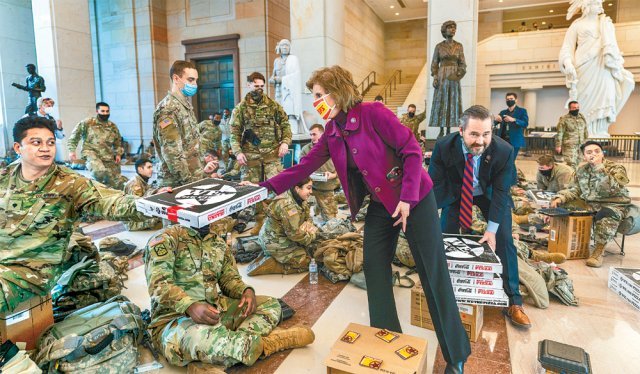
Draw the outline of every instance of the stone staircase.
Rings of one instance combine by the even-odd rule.
[[[392,91],[391,96],[388,96],[384,104],[392,111],[397,115],[397,107],[404,105],[405,100],[412,88],[415,82],[404,82],[401,84],[396,85],[396,89]],[[380,84],[374,84],[367,93],[364,97],[364,101],[374,101],[374,99],[377,95],[381,94],[380,91],[384,86]]]

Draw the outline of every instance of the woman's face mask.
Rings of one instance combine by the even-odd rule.
[[[330,106],[326,100],[326,99],[329,94],[327,93],[313,102],[313,105],[315,109],[321,117],[322,119],[327,120],[328,120],[333,110],[335,109],[336,105]]]

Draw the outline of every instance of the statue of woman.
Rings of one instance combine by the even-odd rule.
[[[603,13],[602,0],[572,0],[567,15],[567,20],[571,19],[578,10],[582,10],[582,16],[573,22],[567,31],[559,56],[559,64],[561,72],[566,75],[566,84],[569,89],[570,100],[579,101],[581,111],[586,118],[590,137],[609,137],[608,128],[615,120],[634,88],[635,83],[632,74],[623,68],[624,61],[617,43],[613,21]]]
[[[275,50],[280,56],[274,60],[274,69],[272,75],[269,79],[269,83],[274,84],[275,92],[275,101],[281,104],[283,108],[289,117],[289,123],[291,127],[292,134],[307,134],[307,129],[302,114],[302,81],[299,61],[297,57],[290,54],[291,42],[286,39],[282,39],[277,45]]]
[[[431,66],[431,73],[433,80],[434,93],[429,124],[430,127],[440,127],[440,132],[438,138],[442,137],[446,127],[446,134],[450,134],[450,126],[458,126],[458,120],[462,113],[461,92],[460,80],[466,73],[466,66],[462,44],[453,40],[457,27],[456,22],[451,20],[443,23],[441,27],[441,32],[445,40],[436,45]]]

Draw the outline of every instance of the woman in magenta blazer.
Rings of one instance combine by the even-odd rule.
[[[348,201],[352,219],[357,214],[366,195],[370,195],[371,203],[365,219],[364,234],[364,269],[367,287],[371,326],[402,332],[394,301],[391,266],[400,229],[405,231],[427,299],[429,309],[443,354],[448,363],[447,373],[461,372],[463,364],[470,353],[470,345],[460,319],[447,267],[432,181],[422,166],[422,151],[410,130],[402,125],[394,114],[379,102],[363,102],[350,72],[338,66],[316,70],[306,84],[315,97],[314,107],[323,118],[328,121],[323,135],[307,156],[303,157],[299,164],[260,184],[279,195],[321,167],[331,157]]]

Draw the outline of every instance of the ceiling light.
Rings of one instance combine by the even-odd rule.
[[[549,13],[553,13],[554,11],[555,10],[551,9],[550,8]]]
[[[396,6],[392,5],[391,4],[390,9],[394,9],[395,7]]]
[[[499,3],[502,3],[504,1],[502,0],[498,0]]]
[[[608,6],[613,6],[613,3],[608,3]]]
[[[544,21],[540,24],[545,25],[546,25],[546,22]]]
[[[401,14],[397,12],[396,11],[395,15],[398,16]]]

